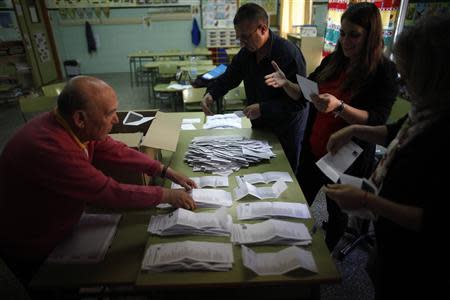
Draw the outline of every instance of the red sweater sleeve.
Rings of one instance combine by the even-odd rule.
[[[101,171],[95,168],[82,150],[78,148],[69,151],[66,149],[65,153],[55,153],[51,151],[42,151],[39,155],[35,171],[45,188],[60,196],[73,201],[82,201],[93,205],[111,208],[142,208],[154,206],[160,203],[162,198],[162,187],[124,184],[119,183],[110,177],[105,176]],[[107,161],[116,162],[129,169],[138,170],[151,174],[159,170],[160,163],[152,160],[143,154],[133,150],[120,143],[111,140],[99,143],[99,153],[95,144],[88,146],[90,156],[98,156]]]

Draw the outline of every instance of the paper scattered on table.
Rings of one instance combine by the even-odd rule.
[[[145,117],[141,114],[131,111],[129,111],[125,117],[123,121],[123,124],[126,125],[130,125],[137,126],[154,119],[156,117]]]
[[[306,226],[302,223],[283,221],[274,219],[270,219],[263,222],[255,224],[233,224],[231,228],[231,242],[237,244],[255,244],[262,245],[266,244],[275,245],[308,245],[312,242],[312,238]]]
[[[159,272],[178,270],[188,271],[193,270],[220,271],[229,271],[232,267],[234,260],[231,244],[223,243],[188,241],[176,242],[151,245],[147,250],[143,259],[141,268],[148,271]]]
[[[277,181],[292,182],[294,181],[288,172],[268,171],[270,172],[261,173],[257,173],[247,174],[240,176],[240,179],[247,182],[252,184],[261,183],[268,183]]]
[[[198,208],[218,208],[223,206],[227,207],[231,207],[233,202],[231,193],[224,190],[216,189],[192,189],[190,192],[192,197]],[[156,206],[158,208],[168,208],[172,206],[167,203],[162,203]]]
[[[151,233],[163,236],[174,235],[204,235],[225,236],[229,235],[232,222],[231,216],[227,212],[227,208],[223,207],[213,212],[200,212],[196,213],[185,209],[180,208],[167,214],[161,215],[155,215],[151,217],[147,231]]]
[[[296,77],[297,77],[297,81],[299,85],[303,95],[308,101],[312,101],[311,96],[312,95],[318,95],[319,91],[317,83],[304,77],[297,74]]]
[[[202,136],[200,137],[195,137],[191,142],[185,156],[185,162],[192,166],[194,173],[198,171],[220,175],[227,176],[243,167],[248,167],[259,162],[264,159],[269,159],[275,156],[268,142],[246,138],[241,136]]]
[[[300,268],[316,273],[318,272],[317,267],[311,252],[298,247],[292,246],[275,253],[257,253],[242,244],[242,258],[244,266],[250,269],[259,275],[279,275],[284,274],[295,269]]]
[[[238,128],[242,128],[242,125],[241,118],[236,115],[237,114],[231,113],[229,114],[218,114],[206,117],[206,121],[204,125],[203,124],[203,129],[217,129]]]
[[[188,89],[192,88],[192,85],[189,84],[185,85],[177,83],[172,83],[168,85],[168,89],[172,89],[179,90]]]
[[[237,216],[239,220],[262,219],[268,219],[272,217],[285,217],[307,219],[311,218],[309,210],[306,204],[299,203],[281,202],[253,202],[251,203],[247,203],[239,204],[236,209],[237,211]]]
[[[77,264],[97,263],[103,260],[115,234],[121,215],[119,214],[91,214],[83,213],[78,224],[75,227],[72,233],[53,250],[47,259],[47,262],[52,263]]]
[[[361,147],[352,141],[342,147],[338,152],[333,155],[328,153],[319,160],[316,164],[326,176],[336,183],[341,175],[350,167],[363,151]]]
[[[282,181],[278,181],[270,187],[257,187],[247,182],[243,182],[233,189],[234,195],[235,195],[234,199],[239,200],[243,198],[248,195],[251,195],[259,199],[263,199],[278,198],[287,188],[286,183]]]
[[[197,185],[199,188],[208,187],[228,187],[229,185],[228,177],[226,176],[204,176],[202,177],[190,177]],[[172,181],[171,188],[172,189],[183,189],[183,187],[173,182]]]
[[[364,178],[360,178],[353,176],[345,174],[341,174],[339,179],[339,183],[346,184],[362,189],[366,191],[374,194],[378,194],[378,190],[369,179]],[[357,210],[347,210],[343,209],[348,215],[364,219],[375,220],[375,214],[367,209],[362,208]]]

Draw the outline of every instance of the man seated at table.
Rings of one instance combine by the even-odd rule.
[[[92,162],[101,161],[105,164],[113,164],[123,169],[124,172],[143,172],[149,175],[165,177],[176,183],[180,184],[187,190],[197,186],[192,180],[155,160],[112,139],[108,135],[114,124],[118,123],[117,109],[118,103],[115,91],[106,83],[96,78],[85,76],[79,76],[70,80],[58,98],[57,108],[53,111],[38,116],[19,129],[6,146],[0,157],[0,255],[19,279],[26,283],[31,279],[32,274],[58,243],[74,229],[87,205],[98,206],[109,208],[149,208],[161,203],[169,203],[173,206],[189,209],[195,209],[195,203],[187,191],[166,189],[158,186],[146,186],[122,184],[107,176],[93,166]]]

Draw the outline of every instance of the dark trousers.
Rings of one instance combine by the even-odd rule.
[[[298,112],[295,117],[284,130],[279,130],[278,128],[274,128],[273,131],[277,136],[294,173],[297,174],[300,159],[300,155],[307,121],[308,115],[308,104],[302,111]]]
[[[311,206],[317,194],[323,185],[332,183],[332,181],[317,167],[315,163],[317,160],[308,149],[304,148],[300,158],[300,165],[298,170],[297,179],[298,180],[305,197],[309,205]],[[344,233],[347,226],[348,216],[342,212],[338,205],[332,200],[326,197],[327,209],[329,215],[328,220],[325,240],[329,250],[332,251]]]

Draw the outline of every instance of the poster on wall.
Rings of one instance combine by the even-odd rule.
[[[35,32],[34,34],[33,32],[33,37],[40,60],[41,63],[45,63],[49,61],[50,59],[50,54],[47,42],[45,33],[43,32]]]
[[[264,8],[269,16],[272,15],[277,15],[278,4],[278,0],[240,0],[240,6],[250,2],[257,4]]]
[[[204,29],[227,28],[233,28],[233,20],[237,10],[237,0],[202,0],[202,24]]]

